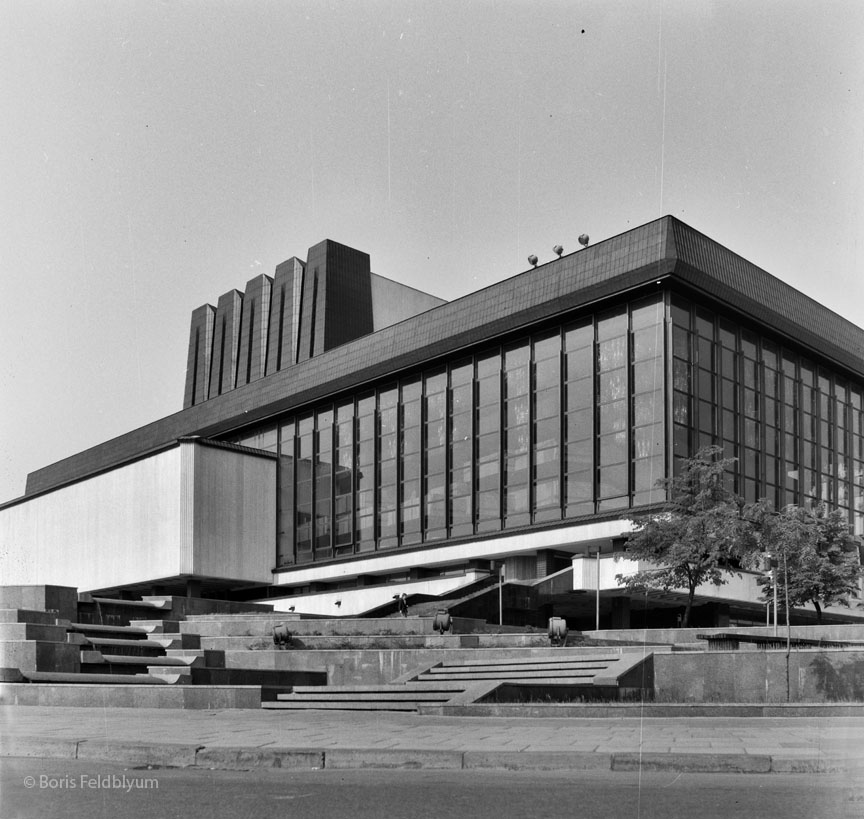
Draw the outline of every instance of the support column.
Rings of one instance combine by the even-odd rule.
[[[730,608],[728,604],[722,603],[714,603],[709,605],[708,610],[710,612],[711,624],[714,627],[724,628],[729,626],[730,620]]]
[[[630,628],[630,597],[614,597],[612,601],[611,621],[610,626],[613,629],[626,629]]]

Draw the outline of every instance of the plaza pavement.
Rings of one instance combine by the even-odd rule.
[[[0,706],[0,756],[100,760],[137,766],[235,769],[268,768],[408,768],[556,770],[657,770],[699,772],[849,773],[864,783],[864,717],[674,717],[558,718],[422,716],[412,713],[324,711],[206,710]]]

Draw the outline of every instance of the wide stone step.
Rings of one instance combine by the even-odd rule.
[[[203,666],[204,660],[202,656],[198,655],[191,657],[160,656],[150,657],[140,657],[121,655],[111,655],[103,653],[103,660],[110,665],[137,666],[178,666],[186,668]]]
[[[180,623],[181,632],[197,633],[204,637],[272,637],[272,627],[285,624],[292,636],[302,639],[306,636],[323,636],[416,635],[431,635],[435,633],[433,625],[434,617],[386,618],[292,619],[278,615],[265,617],[241,617],[230,615],[216,618],[198,619],[188,619]],[[453,633],[464,635],[477,630],[486,622],[474,619],[453,617]]]
[[[271,612],[257,612],[230,614],[190,614],[185,618],[187,622],[238,621],[269,621],[273,620],[286,621],[295,621],[301,619],[301,615],[294,612]]]
[[[122,626],[104,625],[81,623],[71,623],[66,626],[68,631],[86,634],[101,635],[113,634],[130,639],[146,639],[149,633],[144,629],[138,627],[128,626]]]
[[[259,709],[261,705],[261,686],[235,687],[180,685],[167,684],[164,680],[153,679],[148,682],[140,678],[128,677],[101,683],[83,683],[75,684],[43,682],[37,685],[26,683],[6,684],[0,691],[0,704],[104,708],[109,707],[122,707],[188,709]]]
[[[575,681],[583,680],[590,681],[594,679],[596,675],[593,671],[570,670],[557,672],[516,670],[512,671],[482,671],[465,673],[453,672],[450,668],[434,674],[427,672],[419,676],[418,680],[435,680],[439,679],[457,681],[501,680],[505,681],[546,680],[553,682],[558,680]]]
[[[422,704],[443,704],[464,693],[466,685],[456,683],[409,682],[401,684],[321,686],[295,686],[290,693],[277,695],[275,707],[340,710],[386,710],[417,711]]]
[[[599,670],[605,670],[610,667],[610,663],[584,662],[574,660],[560,663],[510,663],[498,665],[494,665],[483,663],[459,665],[448,665],[431,668],[427,673],[436,674],[506,673],[513,672],[540,672],[554,674],[575,671],[593,672]]]
[[[66,642],[66,627],[62,625],[41,624],[22,622],[0,622],[0,641],[37,640],[47,642]]]
[[[57,619],[57,613],[24,609],[0,609],[0,623],[27,623],[47,625],[56,625]]]
[[[143,629],[148,633],[152,635],[161,634],[179,634],[179,627],[180,621],[176,620],[146,619],[134,619],[130,621],[130,626]]]
[[[284,694],[277,695],[277,701],[330,702],[365,702],[369,701],[380,702],[443,702],[449,700],[452,696],[452,692],[394,692],[376,690],[368,692],[352,692],[330,691],[320,695],[298,693]]]
[[[278,670],[267,669],[192,667],[191,671],[193,683],[203,685],[258,685],[292,691],[297,684],[317,687],[322,690],[327,680],[327,671]]]
[[[438,635],[428,634],[406,635],[299,635],[292,634],[290,645],[292,649],[305,650],[333,650],[422,649],[435,648],[452,649],[477,647],[479,640],[477,635]],[[201,636],[201,647],[231,651],[254,650],[258,651],[274,648],[272,633],[253,636]]]
[[[447,662],[446,668],[457,668],[471,666],[496,667],[514,665],[556,665],[574,662],[604,664],[620,661],[621,654],[607,655],[588,654],[576,655],[568,653],[564,656],[538,656],[491,659],[484,659],[480,663],[476,659],[463,662]]]
[[[107,650],[112,654],[128,656],[153,657],[163,655],[166,648],[159,642],[147,640],[135,640],[92,637],[88,639],[89,646],[103,653]]]
[[[182,659],[187,659],[197,657],[203,657],[203,666],[209,668],[218,669],[225,668],[225,651],[202,649],[170,648],[165,651],[165,656],[169,658],[174,657]]]
[[[324,702],[308,703],[301,701],[277,701],[262,702],[261,707],[268,710],[353,710],[376,711],[395,711],[416,712],[420,706],[415,702],[367,702],[363,701],[341,702]]]
[[[164,680],[145,674],[123,675],[92,673],[37,672],[22,672],[25,679],[35,683],[93,684],[132,685],[161,685],[166,684]]]
[[[405,684],[361,685],[313,686],[305,686],[299,685],[294,687],[293,691],[297,693],[316,693],[337,691],[351,693],[362,693],[375,690],[388,691],[445,692],[449,694],[465,690],[465,683],[442,681],[413,681]]]
[[[191,672],[189,668],[184,666],[152,666],[148,668],[148,674],[153,677],[163,680],[166,684],[175,685],[190,685],[195,683]]]
[[[165,603],[146,600],[129,600],[110,598],[90,597],[90,601],[82,600],[82,602],[90,602],[101,605],[110,605],[123,608],[166,609]]]

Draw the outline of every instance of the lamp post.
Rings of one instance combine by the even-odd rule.
[[[778,632],[778,626],[777,621],[778,617],[777,596],[777,567],[775,560],[772,568],[773,584],[773,610],[774,628],[773,633],[775,637]]]
[[[597,555],[596,576],[596,589],[595,612],[595,630],[600,631],[600,557],[601,551],[598,545]]]
[[[499,625],[503,627],[503,586],[505,570],[505,562],[502,560],[499,566]]]

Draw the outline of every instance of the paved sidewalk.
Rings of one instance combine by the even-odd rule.
[[[346,768],[367,767],[456,768],[658,770],[725,772],[846,772],[864,776],[864,718],[563,718],[442,717],[388,712],[200,710],[0,706],[0,755],[100,760],[139,765],[241,769],[260,767]]]

